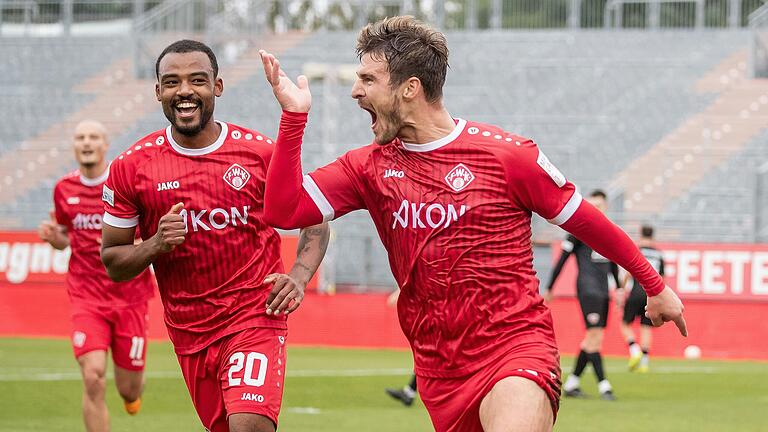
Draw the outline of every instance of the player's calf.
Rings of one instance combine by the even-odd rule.
[[[143,391],[144,383],[144,378],[143,371],[133,371],[127,370],[118,366],[115,366],[115,381],[118,392],[123,400],[126,402],[130,402],[137,401],[140,397]]]

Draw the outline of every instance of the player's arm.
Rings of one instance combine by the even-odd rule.
[[[623,286],[620,281],[619,274],[619,268],[617,264],[613,262],[611,262],[610,267],[612,276],[613,276],[615,284],[615,287],[618,289],[622,288]]]
[[[38,228],[38,234],[40,238],[48,243],[54,248],[58,250],[66,249],[70,244],[67,225],[68,219],[65,211],[63,207],[65,200],[58,183],[53,192],[53,197],[54,209],[49,212],[49,219],[42,221]]]
[[[505,166],[510,185],[510,194],[513,201],[526,208],[537,213],[572,234],[601,255],[625,269],[637,279],[649,297],[647,315],[656,327],[667,321],[674,321],[683,335],[687,335],[682,302],[670,288],[665,286],[664,281],[645,258],[629,236],[592,205],[582,198],[572,183],[568,182],[565,178],[532,141],[527,140],[520,145],[508,148],[501,158],[507,158]]]
[[[264,203],[264,219],[266,223],[279,228],[288,229],[302,228],[326,222],[364,205],[342,163],[338,160],[316,171],[310,175],[302,176],[301,149],[304,130],[311,104],[311,96],[306,77],[300,76],[295,84],[283,73],[276,58],[268,53],[261,51],[265,74],[283,111],[281,118],[278,136],[273,150],[267,173]]]
[[[646,314],[655,326],[659,326],[668,321],[674,321],[683,335],[687,337],[687,328],[682,314],[684,309],[682,303],[678,297],[670,288],[665,286],[663,279],[653,268],[627,234],[609,220],[598,209],[582,199],[577,208],[569,218],[559,226],[574,235],[600,254],[624,268],[637,280],[648,295],[648,305]]]
[[[294,84],[280,69],[279,61],[272,55],[262,50],[260,52],[266,77],[272,88],[275,96],[283,109],[278,135],[267,172],[264,209],[264,221],[277,228],[290,229],[306,227],[324,222],[323,216],[302,186],[303,180],[301,164],[301,146],[306,121],[311,105],[311,95],[306,77],[300,76],[297,80],[298,85]]]
[[[65,225],[58,224],[55,211],[50,211],[50,219],[42,221],[38,228],[38,235],[40,239],[50,244],[54,248],[58,250],[66,249],[70,244],[68,236],[68,231]]]
[[[330,231],[327,222],[319,225],[312,226],[301,230],[298,244],[296,261],[288,274],[271,274],[265,278],[264,283],[272,283],[273,287],[267,299],[266,313],[278,315],[282,310],[287,315],[299,307],[304,297],[304,289],[318,269],[327,249]]]
[[[570,236],[561,243],[561,253],[557,263],[553,269],[550,277],[550,281],[546,288],[547,291],[551,291],[565,264],[573,252],[576,245],[577,240],[571,236]]]
[[[123,228],[110,225],[106,217],[102,227],[102,246],[101,255],[102,261],[110,278],[115,281],[125,281],[134,278],[146,269],[159,255],[169,252],[185,240],[185,225],[182,217],[179,213],[183,208],[183,203],[176,203],[169,212],[160,219],[156,234],[145,241],[135,244],[136,226]]]
[[[561,243],[561,254],[550,276],[549,282],[545,289],[544,296],[545,301],[549,302],[553,299],[552,289],[564,266],[570,256],[573,252],[578,241],[578,240],[571,236],[567,236],[569,237]]]

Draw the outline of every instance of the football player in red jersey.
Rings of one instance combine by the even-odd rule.
[[[109,167],[105,159],[108,143],[106,128],[99,122],[87,120],[77,124],[74,133],[74,155],[80,169],[64,176],[54,187],[54,209],[51,213],[51,219],[42,222],[38,230],[40,238],[60,250],[71,247],[67,285],[69,297],[71,301],[73,326],[72,341],[75,356],[79,364],[84,384],[83,403],[83,415],[86,431],[109,431],[109,415],[105,401],[107,358],[107,351],[111,349],[115,370],[115,382],[128,413],[133,415],[139,411],[143,388],[148,314],[147,303],[153,294],[154,284],[150,271],[145,271],[132,281],[119,283],[110,280],[100,260],[101,226],[103,210],[102,187],[109,173]]]
[[[170,45],[158,56],[156,94],[170,125],[141,139],[114,160],[104,191],[104,235],[102,258],[112,279],[126,281],[153,264],[165,312],[165,321],[192,400],[203,425],[212,432],[275,431],[282,400],[286,358],[287,314],[298,308],[303,298],[304,288],[320,264],[328,242],[327,224],[302,230],[297,260],[289,274],[283,272],[279,234],[263,220],[263,197],[267,169],[273,149],[272,140],[257,131],[213,119],[215,98],[221,95],[224,87],[213,51],[198,41],[181,40]],[[136,246],[131,240],[138,225],[144,241]]]
[[[283,73],[275,56],[262,51],[265,73],[283,110],[278,138],[268,172],[265,199],[265,220],[282,228],[307,226],[336,218],[354,210],[367,209],[388,252],[393,274],[401,289],[397,315],[413,350],[419,392],[437,431],[551,431],[558,406],[560,390],[559,359],[550,312],[541,298],[533,266],[530,223],[534,211],[588,243],[592,248],[631,272],[642,284],[649,296],[647,313],[657,327],[672,319],[687,334],[680,300],[642,256],[628,236],[585,200],[532,141],[490,125],[453,118],[443,106],[442,91],[449,61],[445,36],[410,17],[393,17],[365,26],[358,37],[357,50],[361,62],[351,94],[361,108],[371,113],[374,143],[346,153],[334,162],[303,177],[301,169],[301,143],[311,99],[306,77],[300,76],[295,84]]]

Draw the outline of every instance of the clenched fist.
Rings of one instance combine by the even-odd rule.
[[[166,253],[171,251],[184,242],[186,233],[186,227],[183,216],[180,214],[184,207],[184,203],[177,203],[171,208],[169,212],[161,217],[158,223],[158,227],[157,231],[153,237],[153,240],[161,252]]]

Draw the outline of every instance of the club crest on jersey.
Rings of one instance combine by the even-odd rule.
[[[239,190],[243,188],[250,178],[251,176],[245,169],[236,163],[228,168],[223,177],[226,183],[228,184],[236,190]]]
[[[84,346],[86,338],[86,334],[83,332],[79,331],[75,331],[72,338],[73,344],[75,347],[80,348]]]
[[[456,166],[446,175],[445,180],[448,185],[455,191],[458,192],[466,188],[475,178],[474,174],[463,164],[461,163]]]

